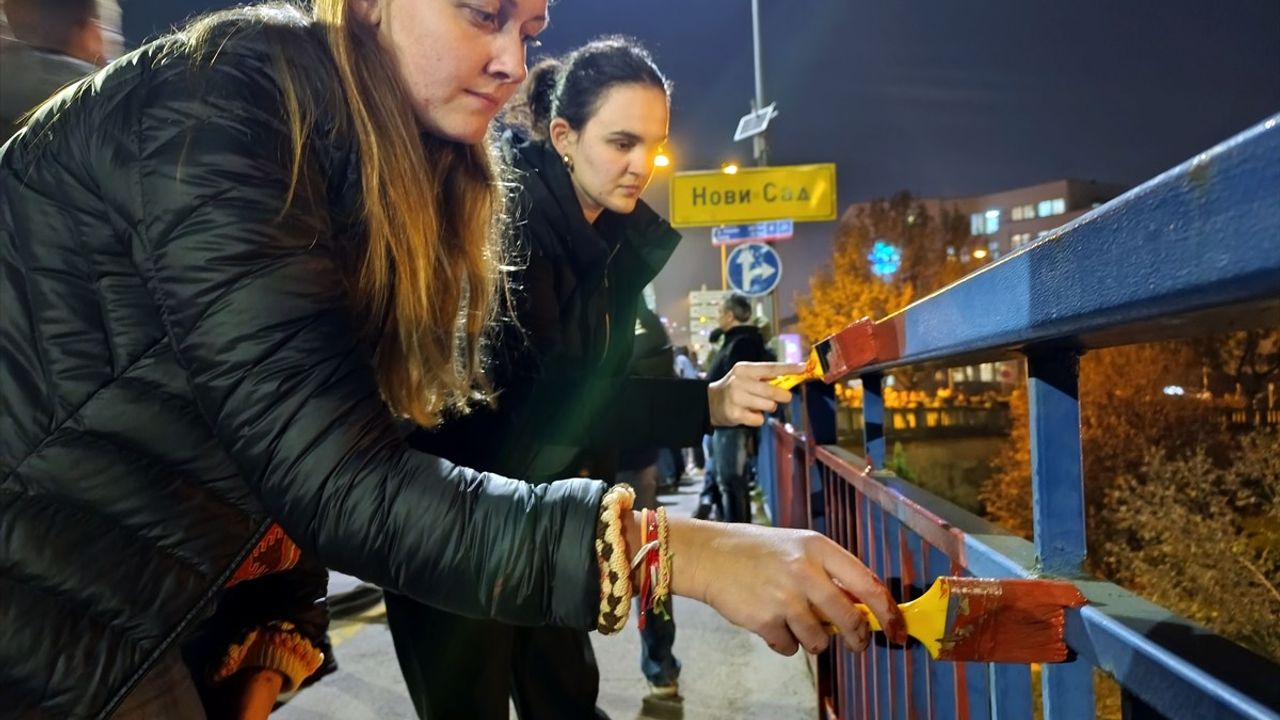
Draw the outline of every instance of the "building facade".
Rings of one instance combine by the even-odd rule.
[[[969,247],[948,249],[962,260],[968,260],[967,254],[976,253],[978,258],[997,258],[1023,246],[1123,193],[1128,188],[1119,185],[1074,179],[1063,179],[984,195],[950,198],[921,198],[917,200],[936,216],[946,207],[967,215],[975,242]],[[843,216],[849,217],[867,203],[857,203],[847,207]]]

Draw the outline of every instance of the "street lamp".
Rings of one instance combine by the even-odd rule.
[[[727,162],[721,165],[722,173],[729,175],[734,175],[738,173],[739,167],[736,163],[732,162]]]
[[[671,165],[671,160],[669,156],[661,152],[654,157],[654,166],[660,168],[665,168]]]

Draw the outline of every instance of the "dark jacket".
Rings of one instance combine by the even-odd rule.
[[[126,56],[44,109],[0,151],[0,385],[0,704],[6,717],[104,718],[161,655],[207,615],[232,573],[274,518],[301,547],[327,565],[454,612],[524,624],[594,625],[599,583],[592,549],[603,483],[573,480],[538,487],[462,467],[409,449],[380,398],[369,353],[350,316],[342,266],[363,237],[349,225],[358,165],[351,141],[332,137],[337,80],[320,32],[296,12],[275,10],[257,25],[212,38],[216,56],[196,58],[179,39],[164,40]],[[301,89],[317,123],[292,206],[281,214],[290,176],[289,148],[274,53],[313,74]]]
[[[768,362],[776,359],[773,353],[767,349],[761,332],[756,326],[747,324],[734,326],[725,331],[720,349],[716,354],[707,376],[710,381],[722,379],[738,362]]]
[[[710,428],[705,381],[629,377],[636,319],[643,288],[659,273],[681,237],[643,201],[626,216],[605,210],[592,225],[587,223],[562,160],[550,146],[541,142],[524,143],[508,134],[504,144],[520,174],[516,244],[522,269],[513,276],[516,324],[505,325],[493,349],[493,379],[500,392],[496,408],[452,421],[415,437],[416,446],[470,466],[534,479],[560,476],[586,469],[598,477],[609,474],[618,449],[692,445]]]

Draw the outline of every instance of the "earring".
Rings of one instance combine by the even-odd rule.
[[[569,172],[572,173],[574,170],[574,163],[572,157],[566,153],[562,155],[562,161]]]

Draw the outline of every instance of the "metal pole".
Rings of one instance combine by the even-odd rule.
[[[765,102],[762,67],[761,40],[759,16],[759,0],[752,0],[753,53],[755,90],[755,109],[765,108]],[[768,150],[766,133],[762,132],[753,138],[753,148],[757,166],[766,166],[768,162]]]

